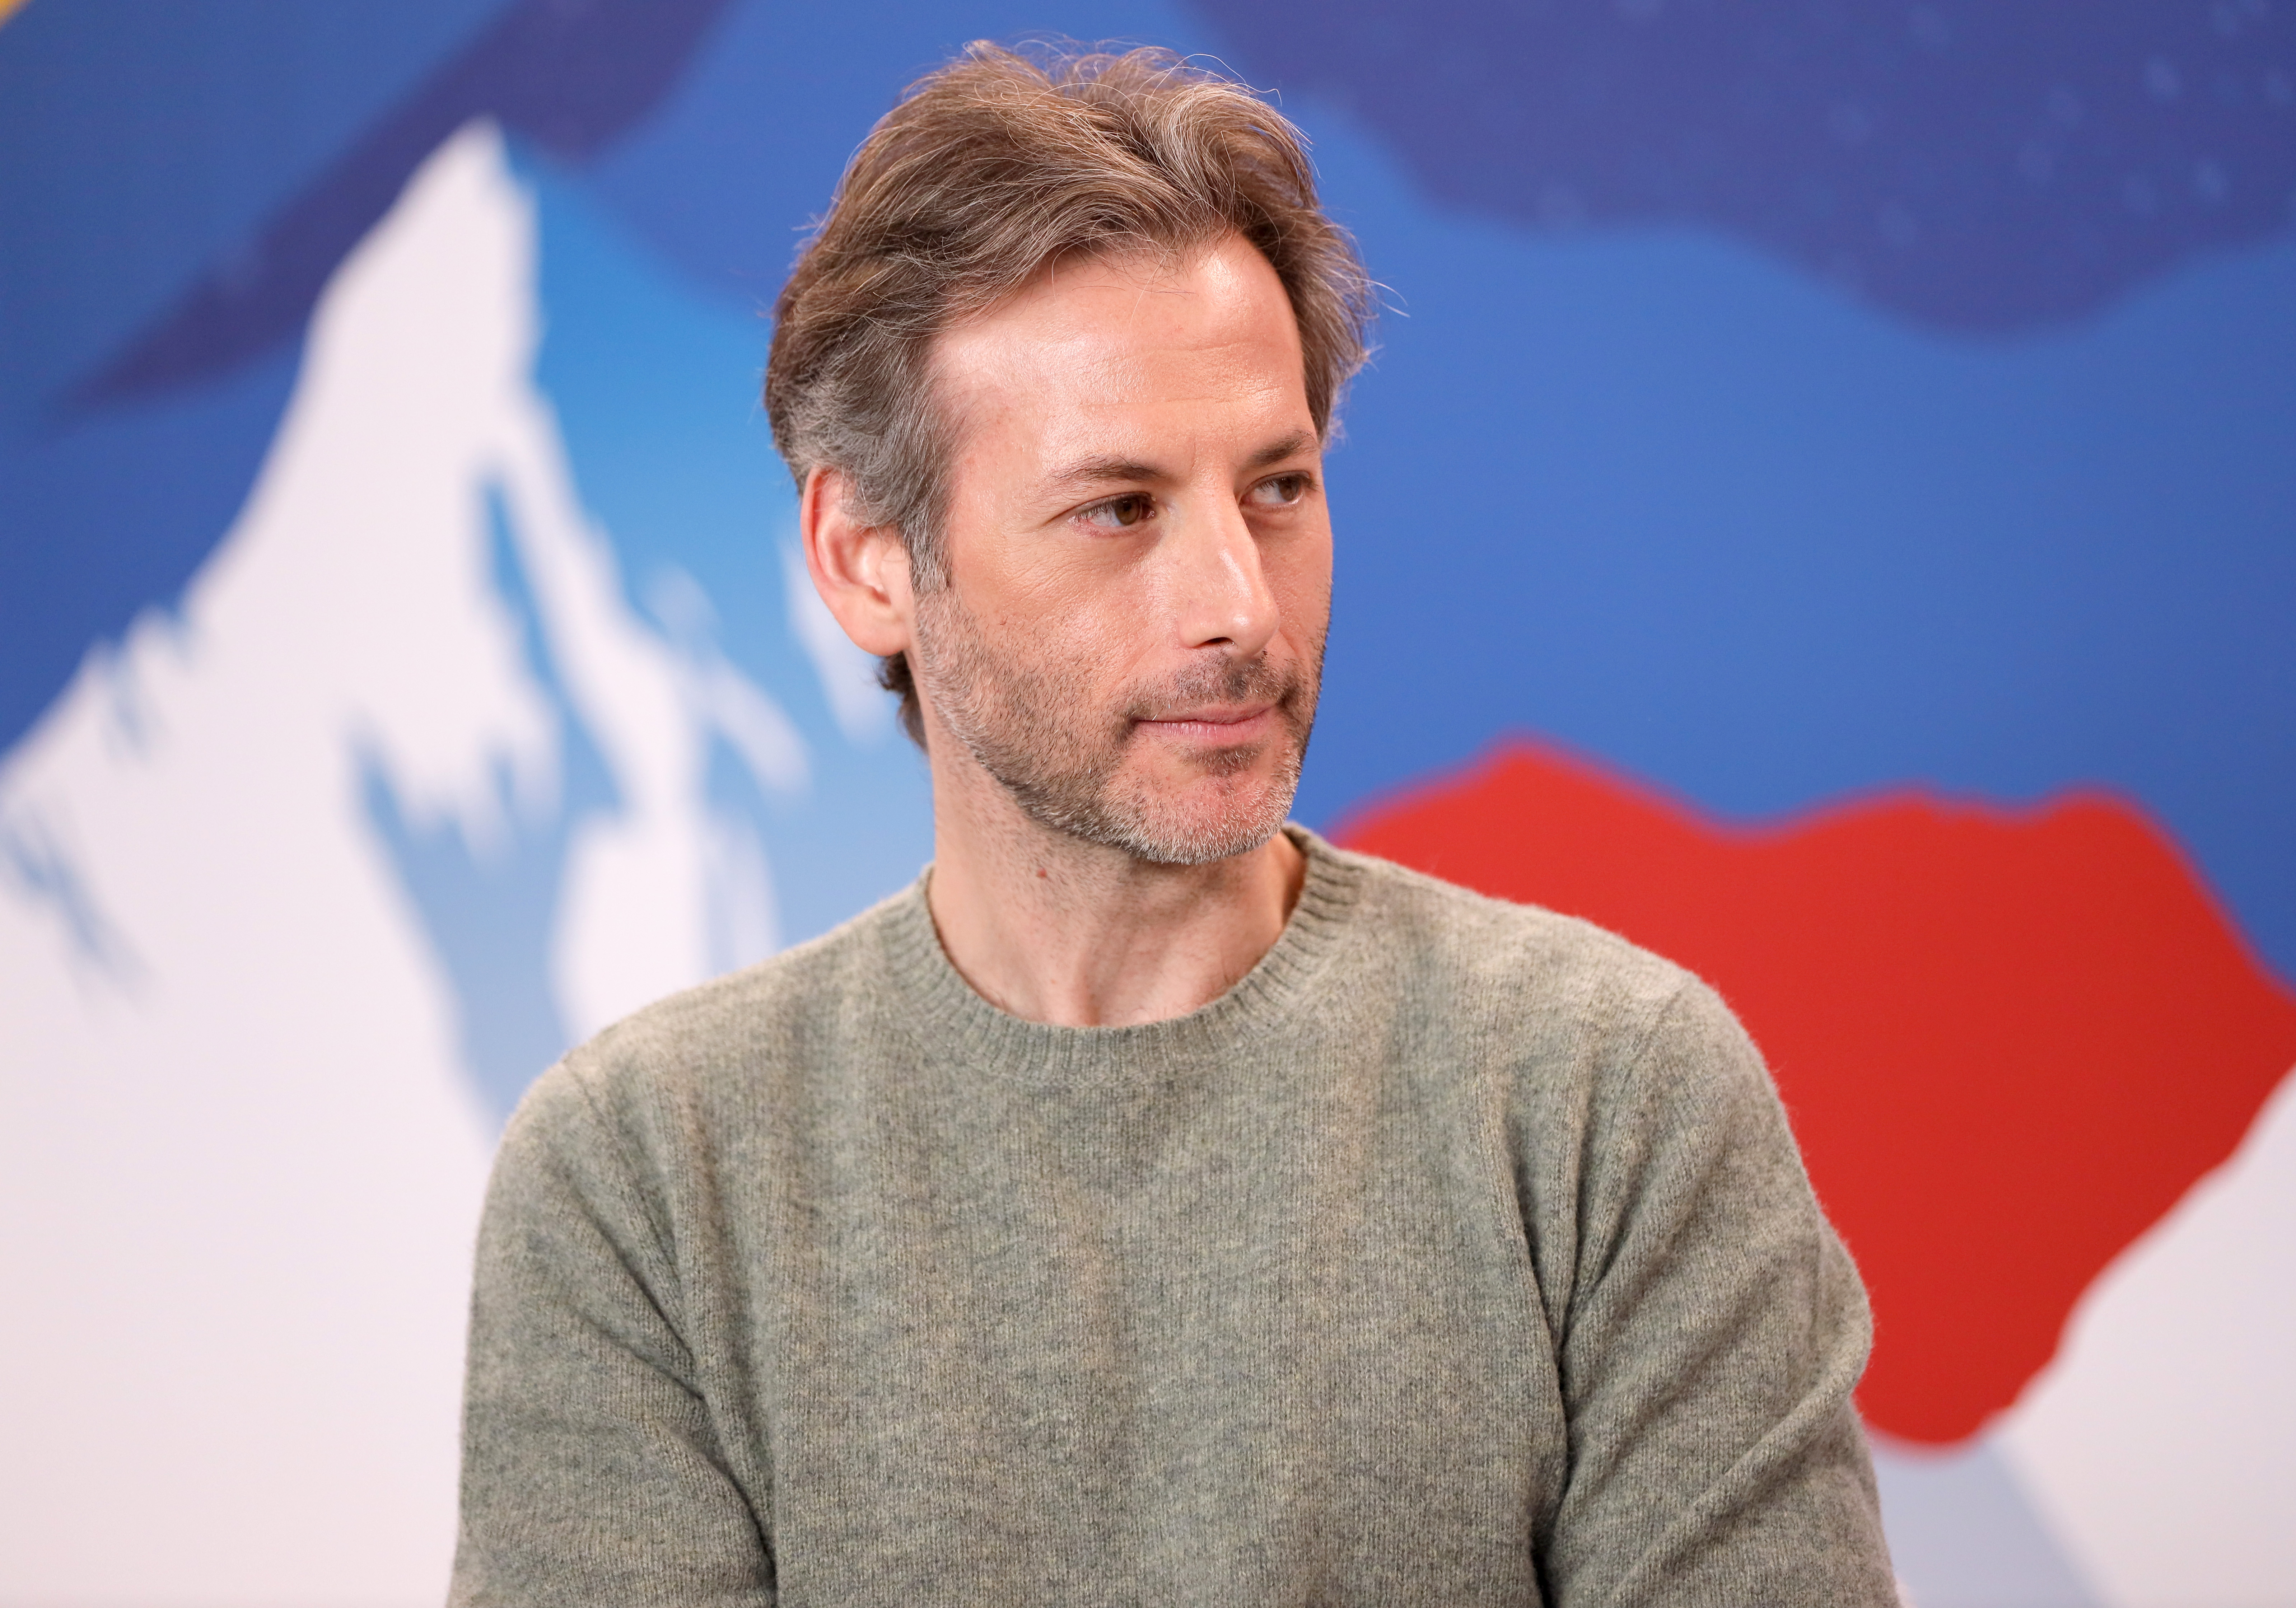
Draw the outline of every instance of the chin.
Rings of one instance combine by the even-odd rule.
[[[1098,831],[1083,833],[1149,863],[1180,866],[1208,864],[1254,851],[1267,842],[1287,820],[1296,786],[1296,769],[1291,775],[1197,778],[1177,796],[1148,786],[1108,799]]]

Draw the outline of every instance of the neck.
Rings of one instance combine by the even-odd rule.
[[[1125,1026],[1184,1015],[1217,998],[1244,976],[1281,935],[1305,879],[1306,857],[1283,833],[1245,854],[1198,866],[1159,865],[1039,825],[969,758],[944,759],[953,743],[934,744],[935,855],[928,902],[943,947],[955,968],[982,997],[1014,1016],[1059,1026]]]

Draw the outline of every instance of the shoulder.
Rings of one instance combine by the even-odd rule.
[[[1437,1063],[1474,1070],[1515,1120],[1561,1143],[1568,1134],[1587,1141],[1627,1128],[1732,1126],[1745,1116],[1765,1122],[1777,1098],[1761,1056],[1718,991],[1686,969],[1589,922],[1543,907],[1494,898],[1406,867],[1315,841],[1314,848],[1354,885],[1350,972],[1357,986],[1380,992],[1412,1020],[1411,1043],[1435,1051]]]
[[[1776,1215],[1764,1221],[1822,1229],[1784,1111],[1759,1052],[1719,993],[1685,968],[1579,918],[1486,897],[1383,861],[1330,849],[1355,871],[1365,958],[1385,972],[1414,980],[1414,1046],[1440,1046],[1446,1076],[1463,1071],[1488,1093],[1506,1134],[1529,1232],[1554,1290],[1566,1297],[1586,1247],[1595,1267],[1620,1235],[1725,1194]]]
[[[669,1153],[690,1148],[706,1130],[786,1103],[788,1092],[775,1086],[834,1062],[836,1046],[850,1037],[885,989],[889,932],[922,896],[914,885],[827,933],[739,971],[660,999],[603,1030],[539,1077],[514,1112],[504,1140],[506,1153],[524,1143],[619,1151],[622,1164],[639,1172],[657,1171]]]
[[[1709,988],[1686,969],[1590,922],[1538,906],[1496,898],[1382,859],[1316,841],[1315,850],[1349,874],[1354,885],[1358,939],[1381,965],[1398,968],[1424,987],[1439,987],[1455,1005],[1511,1016],[1532,1013],[1570,1021],[1582,1030],[1631,1034],[1659,1029],[1669,1017],[1729,1013]]]

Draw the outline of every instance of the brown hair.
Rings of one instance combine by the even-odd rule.
[[[1317,430],[1327,438],[1339,393],[1364,360],[1373,291],[1348,235],[1320,210],[1303,135],[1242,86],[1159,48],[1087,53],[1071,45],[1008,48],[980,41],[914,86],[860,145],[780,296],[763,395],[776,444],[800,488],[816,466],[839,469],[863,519],[900,530],[920,591],[943,584],[946,439],[930,388],[930,346],[939,331],[989,308],[1059,257],[1185,250],[1234,232],[1263,252],[1289,295],[1303,350],[1307,398]],[[912,737],[923,741],[916,695],[904,655],[891,655],[882,670]]]

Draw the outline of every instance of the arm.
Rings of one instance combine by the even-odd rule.
[[[1895,1608],[1898,1599],[1881,1530],[1869,1456],[1850,1399],[1870,1348],[1871,1321],[1860,1280],[1812,1194],[1781,1107],[1753,1046],[1711,990],[1691,983],[1669,999],[1593,1112],[1580,1175],[1581,1232],[1560,1359],[1570,1436],[1570,1474],[1545,1554],[1552,1601],[1566,1608],[1675,1603],[1706,1608]]]
[[[480,1227],[467,1369],[460,1533],[450,1601],[453,1604],[711,1604],[755,1608],[774,1602],[773,1571],[756,1514],[729,1467],[694,1380],[693,1360],[681,1334],[676,1265],[615,1133],[602,1121],[573,1071],[562,1065],[539,1082],[512,1119],[497,1159]]]

